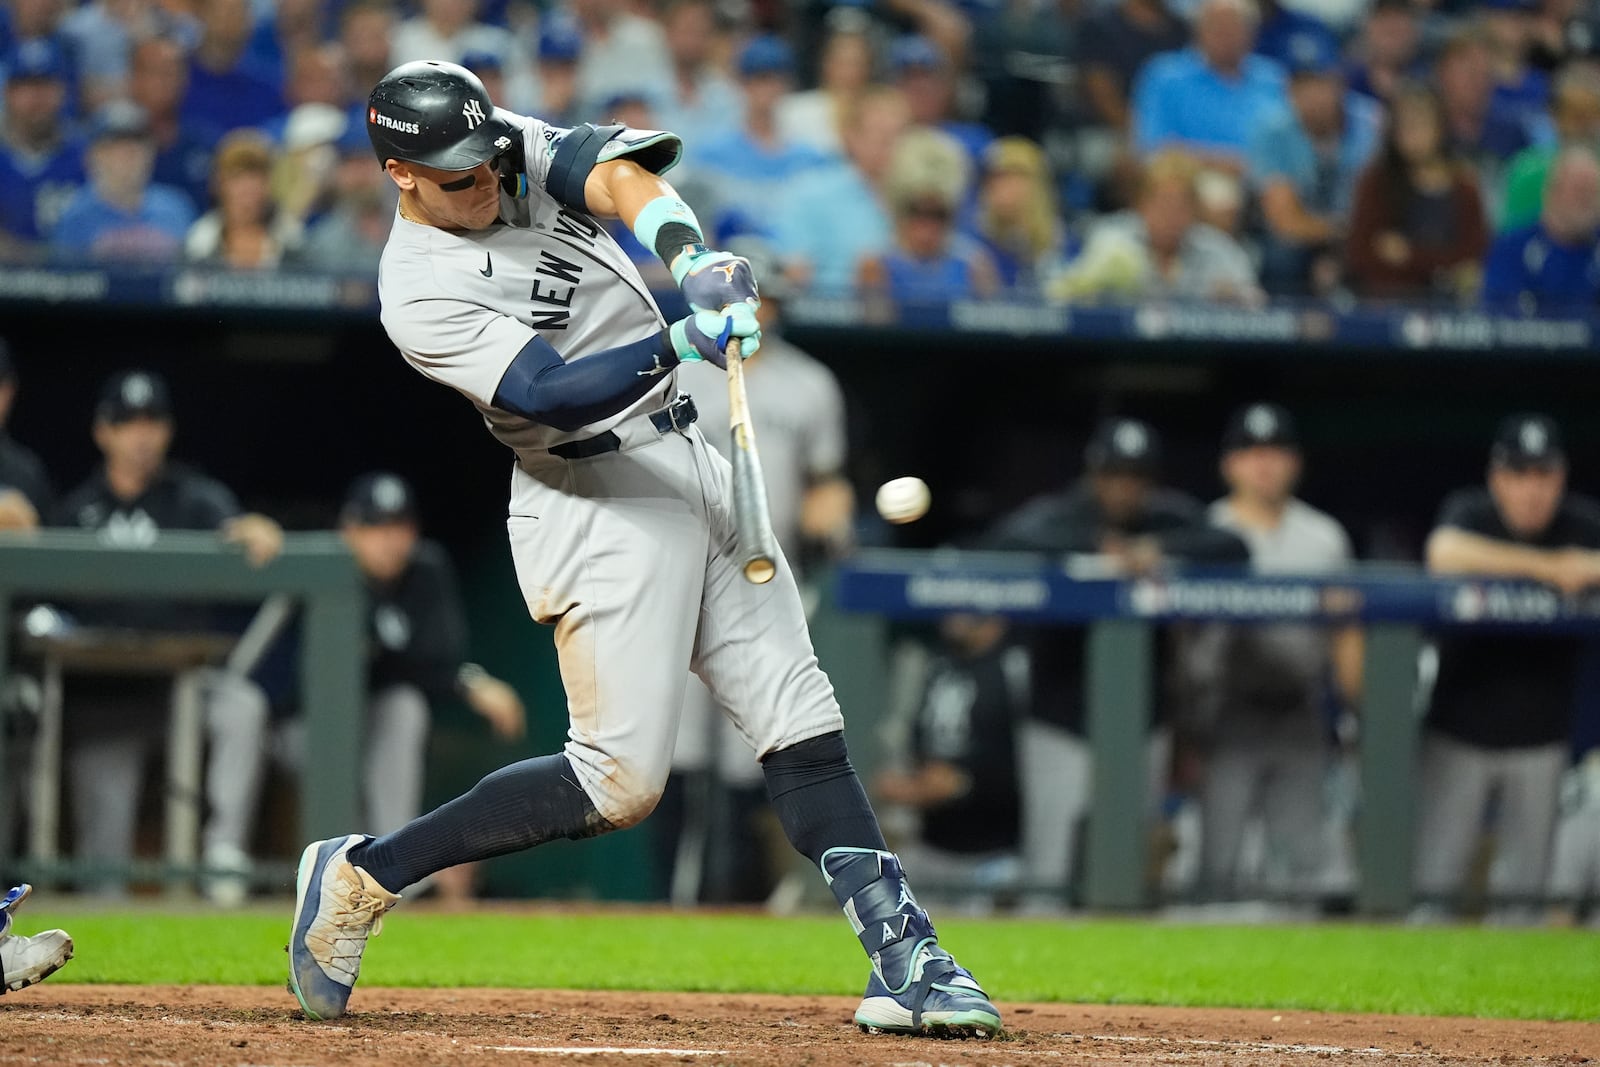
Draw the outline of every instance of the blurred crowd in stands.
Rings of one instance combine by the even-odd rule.
[[[0,149],[0,257],[371,272],[392,218],[394,191],[374,161],[363,130],[368,89],[395,64],[428,57],[460,62],[477,72],[501,106],[563,125],[612,121],[682,133],[689,151],[674,178],[719,243],[747,233],[773,241],[790,282],[812,293],[935,302],[1000,294],[1072,302],[1168,297],[1256,304],[1271,296],[1483,303],[1504,311],[1589,308],[1600,293],[1600,17],[1589,0],[904,0],[569,0],[7,0],[0,10],[5,132]]]

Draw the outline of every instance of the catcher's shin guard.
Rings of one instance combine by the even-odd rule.
[[[887,851],[858,848],[833,848],[823,854],[820,866],[830,887],[871,960],[874,972],[855,1018],[862,1029],[900,1033],[942,1032],[995,1034],[1000,1028],[1000,1015],[972,975],[939,946],[933,924],[912,893],[897,856]]]

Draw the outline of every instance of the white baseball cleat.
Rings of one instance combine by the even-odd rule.
[[[898,991],[890,989],[876,970],[870,975],[866,993],[853,1018],[862,1030],[870,1033],[925,1034],[956,1036],[996,1036],[1002,1029],[1000,1014],[973,976],[935,943],[920,949],[910,984]]]
[[[41,981],[57,971],[73,956],[73,941],[65,931],[57,929],[30,936],[9,934],[13,913],[31,894],[32,886],[24,884],[11,889],[0,902],[0,987],[0,994],[18,991]]]

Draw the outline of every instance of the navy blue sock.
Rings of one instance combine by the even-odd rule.
[[[471,790],[392,833],[352,849],[347,856],[385,888],[396,893],[427,876],[454,865],[519,851],[563,837],[575,839],[594,836],[613,828],[597,811],[564,755],[554,754],[518,762],[487,775]]]
[[[842,731],[800,742],[770,755],[762,762],[768,793],[776,814],[791,844],[814,864],[820,866],[822,854],[831,848],[846,847],[886,850],[879,824],[850,760]]]

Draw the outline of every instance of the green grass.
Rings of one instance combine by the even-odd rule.
[[[1600,1019],[1600,935],[1576,931],[1382,927],[1347,925],[1226,927],[1131,921],[949,921],[940,922],[942,939],[1001,1001],[1053,1001],[1223,1006],[1551,1019]],[[857,994],[866,973],[842,918],[622,912],[441,914],[397,911],[368,951],[363,978],[374,985],[548,987]],[[159,911],[53,910],[37,906],[22,914],[20,933],[60,924],[73,933],[79,954],[63,977],[70,981],[114,983],[281,984],[288,911],[178,914]]]

